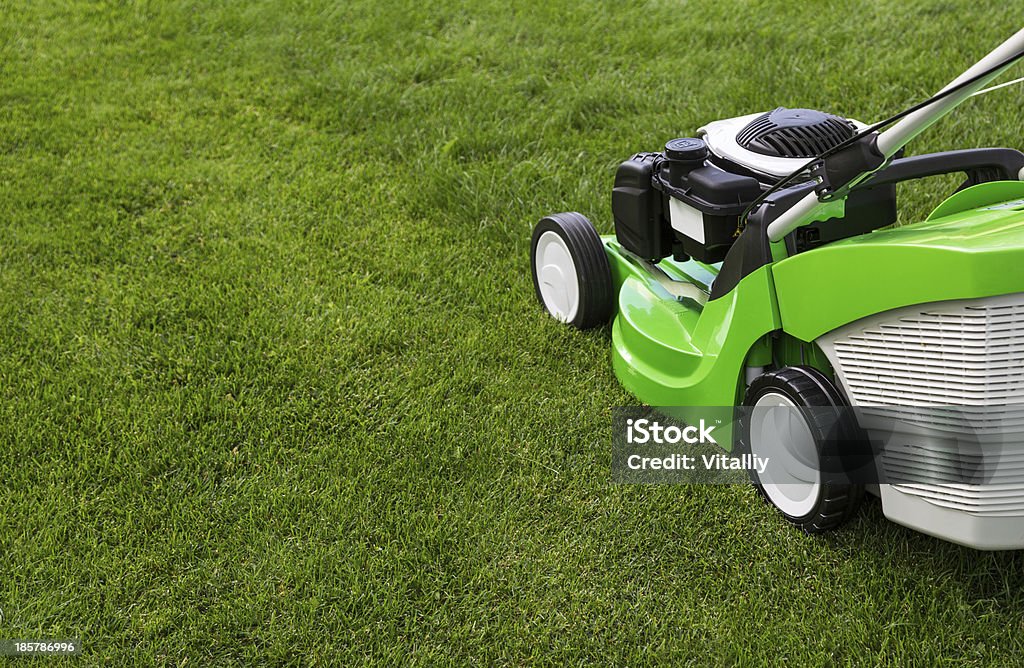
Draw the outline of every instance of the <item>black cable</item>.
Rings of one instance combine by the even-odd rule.
[[[771,195],[780,190],[806,171],[819,161],[840,151],[864,137],[913,113],[933,103],[941,100],[989,75],[994,72],[1010,65],[1024,57],[1024,51],[1015,55],[958,84],[942,91],[925,100],[902,111],[882,121],[876,123],[855,134],[849,138],[815,156],[806,163],[771,186],[754,200],[744,211],[740,218],[742,226],[746,225],[747,217]]]

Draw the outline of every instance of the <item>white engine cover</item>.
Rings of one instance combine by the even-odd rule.
[[[800,168],[808,162],[809,158],[785,158],[760,154],[741,147],[736,141],[736,137],[740,131],[756,118],[763,116],[765,111],[743,116],[711,122],[697,129],[697,136],[703,139],[713,154],[762,175],[775,178],[780,178],[786,176]],[[860,130],[866,129],[866,125],[854,119],[848,119]]]

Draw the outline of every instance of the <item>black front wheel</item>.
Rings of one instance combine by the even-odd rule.
[[[609,264],[602,241],[590,221],[578,212],[551,214],[540,220],[533,230],[531,246],[531,262],[534,286],[539,300],[543,306],[553,317],[581,329],[586,329],[605,324],[610,320],[613,312],[613,283]]]
[[[760,494],[781,512],[788,521],[807,533],[819,533],[837,528],[854,515],[864,497],[864,486],[850,481],[835,467],[847,457],[855,458],[864,448],[863,435],[840,393],[825,375],[812,367],[794,366],[771,371],[755,379],[748,389],[739,431],[741,451],[766,459],[768,464],[763,474],[751,471],[751,477]]]

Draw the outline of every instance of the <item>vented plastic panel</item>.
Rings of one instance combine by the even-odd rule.
[[[942,507],[978,515],[1007,517],[1024,516],[1024,449],[1016,444],[1012,446],[973,440],[966,449],[961,442],[952,447],[945,443],[922,439],[916,442],[903,436],[904,441],[888,445],[882,461],[888,481],[893,481],[898,489]],[[913,482],[898,483],[900,479]]]
[[[853,402],[858,405],[991,407],[995,405],[1024,403],[1024,295],[1017,295],[978,301],[967,306],[964,301],[953,307],[922,308],[918,313],[908,314],[891,321],[869,325],[859,332],[832,342]]]
[[[736,141],[740,146],[759,153],[790,158],[807,158],[816,156],[852,137],[856,130],[851,122],[836,116],[812,110],[778,108],[755,118],[737,134]]]
[[[888,481],[913,480],[896,488],[941,507],[987,517],[1024,517],[1024,294],[1019,294],[906,308],[865,319],[823,337],[819,342],[832,362],[851,403],[861,408],[863,414],[895,418],[906,427],[886,436],[888,441],[882,461]]]
[[[988,517],[1024,517],[1024,497],[1022,497],[1022,486],[1018,484],[1007,485],[997,488],[992,485],[978,486],[950,484],[943,485],[913,484],[895,485],[899,490],[923,499],[935,505],[952,510]]]

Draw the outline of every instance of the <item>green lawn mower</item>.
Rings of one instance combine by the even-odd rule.
[[[531,259],[537,297],[551,316],[582,329],[611,323],[612,365],[623,386],[650,407],[849,408],[861,423],[848,428],[869,437],[873,432],[864,415],[938,408],[927,420],[907,418],[889,439],[895,449],[879,460],[880,484],[822,477],[817,467],[835,434],[807,416],[781,436],[762,424],[739,420],[731,442],[755,454],[783,445],[784,454],[773,457],[774,482],[753,479],[761,494],[793,524],[810,533],[836,528],[851,516],[866,492],[878,494],[888,519],[937,537],[979,549],[1024,549],[1024,318],[1024,153],[1009,148],[984,148],[902,157],[905,144],[968,98],[979,93],[1024,54],[1022,29],[928,100],[873,126],[815,110],[786,108],[708,123],[694,137],[670,140],[661,153],[637,153],[617,168],[612,196],[615,236],[599,236],[590,222],[578,213],[553,214],[540,220],[532,234]],[[960,172],[966,181],[923,221],[896,227],[898,182]],[[959,447],[967,421],[934,418],[950,407],[965,415],[980,415],[995,439],[973,439],[974,448]],[[957,474],[985,467],[984,482]]]

